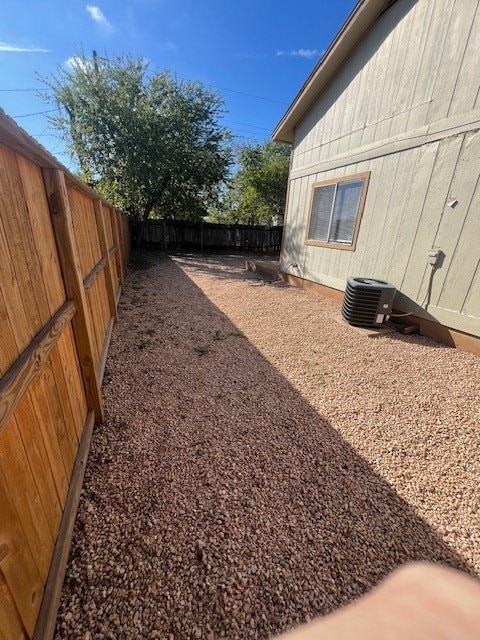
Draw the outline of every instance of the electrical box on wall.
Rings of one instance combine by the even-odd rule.
[[[440,255],[442,251],[438,248],[432,248],[428,253],[428,263],[433,266],[436,266],[439,260]]]

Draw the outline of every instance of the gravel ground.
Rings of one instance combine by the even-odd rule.
[[[106,421],[94,433],[58,619],[56,638],[174,639],[207,638],[266,638],[356,599],[397,566],[415,558],[439,561],[478,575],[480,568],[479,478],[480,474],[479,384],[480,359],[415,335],[368,339],[340,321],[338,304],[280,284],[265,284],[243,269],[243,256],[158,256],[148,253],[136,257],[129,272],[105,374]]]

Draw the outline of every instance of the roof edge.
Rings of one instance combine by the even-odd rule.
[[[340,67],[349,53],[358,43],[366,32],[392,2],[391,0],[359,0],[343,25],[301,88],[297,95],[273,132],[271,137],[278,142],[293,142],[295,126],[311,106],[319,94]]]

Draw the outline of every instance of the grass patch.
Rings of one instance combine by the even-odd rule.
[[[240,330],[234,330],[236,331],[231,331],[226,334],[227,336],[232,337],[239,337],[243,338],[245,337],[244,333]]]
[[[207,345],[202,345],[194,348],[194,350],[197,354],[201,356],[205,355],[210,352],[210,347]]]

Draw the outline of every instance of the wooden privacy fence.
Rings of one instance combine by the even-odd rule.
[[[259,251],[263,252],[280,251],[283,227],[279,226],[269,227],[249,225],[231,225],[169,220],[150,221],[144,226],[141,239],[142,243],[157,244],[165,249],[197,249],[201,250],[214,249],[229,249],[243,251]]]
[[[93,425],[103,420],[101,384],[112,327],[117,317],[117,305],[122,287],[129,246],[128,226],[125,217],[69,172],[0,110],[0,639],[34,638],[44,640],[52,636]]]

